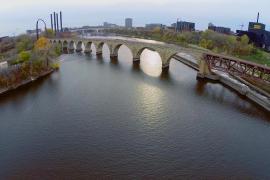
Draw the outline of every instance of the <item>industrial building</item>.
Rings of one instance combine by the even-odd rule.
[[[118,25],[107,22],[104,22],[103,25],[104,28],[118,28],[119,26]]]
[[[215,24],[209,23],[208,28],[208,29],[219,33],[226,34],[231,34],[231,29],[226,27],[221,27],[213,25]]]
[[[52,13],[54,14],[50,14],[51,24],[51,28],[55,34],[56,35],[57,35],[63,32],[63,16],[61,11],[60,10],[60,14],[59,14],[55,12]]]
[[[152,23],[150,24],[146,24],[145,27],[146,29],[151,30],[155,29],[156,28],[164,29],[166,26],[162,24],[158,23]]]
[[[29,35],[35,35],[37,31],[37,30],[26,30],[26,34]],[[41,33],[42,31],[43,30],[39,29],[38,28],[38,33]]]
[[[248,31],[238,30],[237,31],[237,35],[240,36],[247,35],[252,43],[256,46],[264,49],[268,51],[270,51],[270,32],[265,30],[266,27],[265,24],[261,23],[259,23],[259,14],[258,12],[257,21],[258,22],[249,22],[249,24]]]
[[[182,21],[178,21],[176,24],[176,32],[191,31],[195,31],[195,23],[191,22]]]

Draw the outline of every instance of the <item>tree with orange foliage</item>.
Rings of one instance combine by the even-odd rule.
[[[38,39],[35,44],[35,50],[40,51],[46,52],[47,51],[51,48],[51,45],[48,39],[44,37],[42,37]]]
[[[48,39],[44,37],[42,37],[38,39],[35,44],[35,51],[37,52],[38,56],[43,57],[46,59],[46,63],[48,67],[49,64],[49,57],[48,57],[52,46],[51,45]]]

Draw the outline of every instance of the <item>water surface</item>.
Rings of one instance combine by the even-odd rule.
[[[268,113],[255,104],[222,85],[196,81],[196,72],[177,61],[172,60],[169,74],[162,74],[160,58],[158,54],[148,51],[143,51],[141,64],[133,65],[131,53],[126,47],[120,48],[119,61],[109,61],[108,47],[104,47],[104,58],[74,54],[61,56],[62,61],[61,70],[35,83],[0,97],[0,179],[59,179],[66,177],[71,179],[88,178],[155,178],[200,178],[204,177],[213,178],[247,178],[270,179],[270,169],[270,117]]]

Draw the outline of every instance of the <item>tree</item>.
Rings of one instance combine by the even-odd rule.
[[[26,51],[22,51],[19,55],[20,61],[22,62],[26,62],[30,60],[31,54],[30,53]]]
[[[16,38],[16,48],[18,52],[27,51],[32,49],[34,45],[34,41],[32,37],[26,35],[22,35]]]
[[[49,57],[48,57],[51,47],[52,47],[48,39],[44,37],[42,37],[38,39],[35,44],[35,50],[37,54],[41,57],[45,57],[47,66],[49,65]]]
[[[48,51],[51,47],[50,43],[48,39],[44,37],[42,37],[38,39],[35,44],[35,50],[44,52]]]

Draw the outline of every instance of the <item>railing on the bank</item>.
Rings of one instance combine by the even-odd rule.
[[[217,70],[225,72],[232,75],[242,77],[253,78],[265,81],[270,82],[270,69],[269,67],[250,62],[234,58],[227,57],[213,54],[206,53],[203,57],[204,61],[206,61],[207,64],[209,68],[209,70]]]

